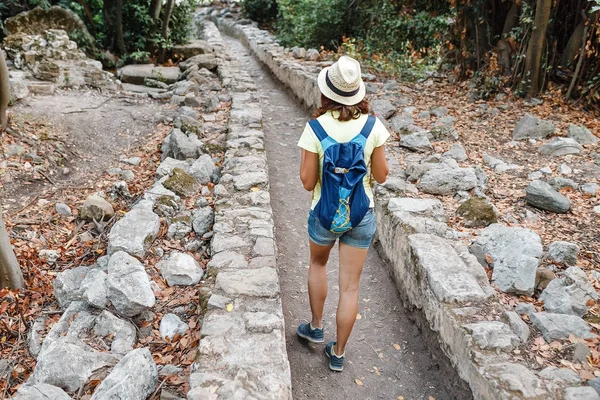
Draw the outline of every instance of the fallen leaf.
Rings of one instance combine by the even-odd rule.
[[[356,318],[356,320],[358,320],[362,319],[362,317],[360,313],[357,313]]]
[[[260,190],[260,188],[256,187],[252,187],[251,190],[252,192],[256,192]]]
[[[227,312],[231,312],[234,308],[234,305],[231,303],[230,303],[226,305],[226,310]]]
[[[361,379],[355,378],[354,382],[358,385],[360,386],[364,386],[363,382],[360,380]]]
[[[486,262],[491,265],[493,262],[493,261],[492,257],[488,254],[486,254],[485,257]]]
[[[399,396],[398,395],[397,400],[405,400],[404,396]]]
[[[398,344],[394,343],[393,346],[396,350],[400,350],[401,348],[402,347]]]

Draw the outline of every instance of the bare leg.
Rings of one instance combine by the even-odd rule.
[[[339,247],[339,258],[340,262],[339,271],[339,299],[336,317],[337,329],[337,337],[334,349],[335,354],[339,356],[344,354],[346,345],[356,319],[358,308],[358,291],[360,278],[367,254],[367,249],[358,248],[347,245],[340,242]]]
[[[309,239],[310,247],[310,264],[308,274],[308,287],[309,299],[312,315],[311,325],[315,328],[322,328],[322,323],[324,303],[326,299],[328,289],[327,284],[326,265],[329,257],[330,251],[334,244],[327,246],[319,246]]]

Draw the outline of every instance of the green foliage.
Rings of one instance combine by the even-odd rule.
[[[198,4],[198,0],[185,0],[180,2],[180,4],[176,5],[172,13],[169,26],[170,28],[170,40],[176,44],[182,44],[187,42],[191,36],[193,27],[192,22],[194,11]]]
[[[342,0],[279,0],[279,18],[277,24],[278,37],[283,45],[288,46],[318,47],[335,48],[346,33],[345,24],[345,13],[347,1]]]
[[[261,24],[274,22],[277,17],[278,13],[278,8],[276,0],[244,0],[242,3],[242,9],[245,16]]]

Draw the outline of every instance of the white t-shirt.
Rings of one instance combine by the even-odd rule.
[[[338,142],[343,143],[351,141],[355,136],[359,134],[367,121],[368,115],[364,113],[357,119],[342,122],[335,118],[333,112],[329,112],[317,118],[317,119],[327,134]],[[367,168],[367,173],[363,179],[363,183],[366,195],[370,198],[370,207],[374,207],[373,194],[371,186],[372,182],[371,177],[371,156],[375,148],[383,145],[390,135],[388,131],[380,120],[378,118],[366,143],[364,158]],[[307,124],[298,142],[298,146],[308,151],[319,155],[319,177],[321,177],[323,164],[324,152],[322,147],[318,138],[308,123]],[[313,197],[311,209],[314,209],[321,196],[321,184],[319,179],[313,191]]]

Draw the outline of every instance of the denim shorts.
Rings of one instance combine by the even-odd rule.
[[[369,248],[371,243],[372,238],[376,230],[376,226],[375,213],[371,207],[359,225],[346,232],[339,234],[334,233],[322,226],[319,220],[315,215],[313,210],[310,210],[308,220],[308,233],[311,240],[317,245],[326,247],[332,245],[339,238],[340,242],[353,247],[360,248]]]

